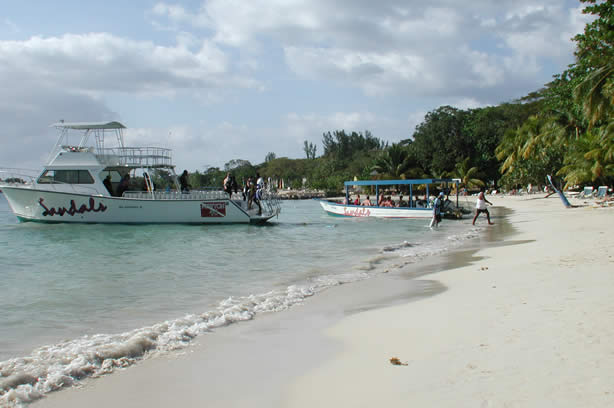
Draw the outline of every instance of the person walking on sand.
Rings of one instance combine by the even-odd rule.
[[[488,201],[485,197],[485,191],[484,187],[481,187],[476,204],[476,213],[473,219],[472,225],[475,225],[475,222],[480,213],[484,212],[486,214],[489,226],[495,224],[491,222],[489,212],[487,208],[486,203],[492,205],[492,203]]]

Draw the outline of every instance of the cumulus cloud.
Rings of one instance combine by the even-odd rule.
[[[202,123],[198,125],[173,125],[167,128],[142,128],[128,129],[126,133],[126,141],[128,145],[165,147],[173,149],[173,161],[182,169],[204,170],[210,166],[223,168],[224,164],[230,160],[238,158],[255,163],[261,163],[269,151],[273,150],[268,143],[263,143],[270,130],[245,125],[226,122],[219,123]]]
[[[117,119],[121,116],[112,111],[102,102],[84,95],[75,95],[59,89],[46,87],[29,87],[27,83],[20,83],[13,86],[4,88],[2,97],[0,101],[0,142],[2,147],[0,151],[0,166],[37,169],[44,164],[50,151],[57,140],[57,133],[49,125],[63,119],[71,120],[71,114],[83,121],[96,121]]]
[[[93,94],[110,91],[132,93],[163,93],[186,89],[196,92],[226,86],[244,87],[256,86],[255,81],[235,77],[230,71],[226,55],[215,44],[203,39],[194,51],[185,45],[189,43],[184,36],[177,46],[160,46],[148,41],[133,41],[106,33],[85,34],[66,34],[60,37],[45,38],[36,36],[24,41],[0,41],[0,71],[2,82],[20,79],[82,93]]]
[[[174,161],[183,168],[203,170],[206,166],[223,167],[229,159],[239,158],[257,164],[264,162],[267,153],[272,152],[278,157],[303,157],[302,149],[305,140],[315,144],[320,155],[322,151],[322,134],[327,131],[340,130],[363,132],[368,129],[376,136],[384,140],[400,139],[400,134],[404,132],[407,138],[406,123],[387,118],[382,118],[370,112],[335,112],[330,114],[302,113],[288,113],[271,127],[251,126],[240,122],[202,123],[196,126],[172,126],[168,129],[151,128],[127,129],[126,138],[131,144],[142,145],[152,145],[172,148],[174,152]],[[275,138],[274,142],[270,141],[271,135],[283,135]]]
[[[176,46],[162,46],[149,41],[135,41],[107,33],[67,34],[57,37],[34,36],[23,41],[0,41],[0,85],[4,92],[0,102],[3,148],[0,153],[0,164],[18,166],[15,160],[17,152],[28,152],[33,161],[29,166],[41,164],[39,160],[53,145],[40,137],[49,124],[61,118],[80,121],[95,121],[118,118],[104,98],[112,93],[133,96],[171,96],[182,92],[202,100],[215,100],[217,94],[231,89],[260,87],[258,81],[234,74],[226,54],[213,42],[179,34]]]
[[[156,7],[158,16],[195,25],[199,24],[212,30],[212,40],[216,43],[236,47],[257,47],[260,42],[272,41],[283,49],[287,66],[301,78],[331,80],[362,89],[366,95],[375,95],[411,92],[418,96],[456,95],[461,98],[477,90],[471,97],[484,98],[481,89],[487,88],[500,99],[519,97],[518,91],[512,95],[514,81],[526,88],[528,76],[533,77],[534,87],[539,87],[552,76],[552,72],[543,72],[544,66],[554,63],[563,68],[569,63],[573,45],[566,34],[576,32],[583,26],[579,13],[571,13],[565,3],[558,0],[543,0],[538,3],[527,0],[504,0],[495,3],[483,0],[466,3],[461,7],[453,0],[437,0],[429,2],[409,2],[402,0],[385,0],[377,2],[343,0],[332,2],[322,0],[304,1],[256,0],[246,3],[240,0],[208,0],[199,10],[178,12],[170,4],[160,3]]]
[[[571,37],[581,31],[587,19],[573,0],[477,0],[460,4],[455,0],[435,0],[427,2],[350,0],[208,0],[196,5],[173,1],[159,2],[142,14],[158,28],[170,31],[156,31],[149,42],[111,33],[72,33],[49,35],[34,33],[27,39],[0,42],[0,82],[4,97],[0,104],[0,119],[31,118],[12,133],[6,124],[2,134],[16,134],[24,140],[68,113],[77,120],[117,119],[108,96],[122,95],[125,103],[173,98],[229,106],[219,109],[224,119],[201,122],[197,119],[168,128],[142,128],[130,134],[137,142],[147,135],[147,140],[180,146],[176,157],[197,167],[223,157],[234,158],[249,151],[248,161],[262,161],[268,151],[293,157],[301,156],[303,139],[318,143],[324,131],[339,129],[353,130],[368,129],[384,140],[396,141],[408,137],[424,111],[453,101],[460,107],[473,107],[512,100],[538,88],[573,61]],[[233,110],[236,100],[252,92],[284,92],[284,100],[292,101],[292,85],[282,91],[278,78],[310,87],[309,98],[294,106],[276,106],[268,127],[245,120]],[[344,98],[364,99],[361,105],[345,106],[341,97],[327,105],[330,112],[316,105],[318,99],[336,99],[329,87],[341,92],[349,91]],[[0,152],[0,161],[15,156],[12,145]],[[407,107],[388,114],[393,103],[406,100]],[[13,27],[11,20],[5,19],[4,29]],[[236,90],[231,103],[225,97]],[[216,157],[209,151],[220,151]]]

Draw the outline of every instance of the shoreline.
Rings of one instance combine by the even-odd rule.
[[[516,233],[506,245],[485,247],[477,252],[478,261],[468,266],[442,271],[428,276],[451,288],[437,296],[426,298],[417,303],[394,306],[349,317],[326,331],[327,335],[343,345],[343,351],[316,369],[306,373],[286,391],[284,405],[290,407],[327,406],[426,406],[449,407],[465,406],[564,407],[601,407],[614,405],[614,392],[610,379],[614,364],[614,301],[611,296],[614,279],[614,240],[610,231],[614,214],[611,209],[580,208],[566,209],[557,201],[536,199],[507,199],[514,212],[509,216]],[[394,356],[408,366],[393,366],[388,360]]]
[[[181,395],[193,394],[197,386],[191,379],[203,377],[215,389],[198,391],[199,396],[220,406],[239,406],[248,402],[253,405],[255,399],[261,399],[261,406],[272,406],[270,399],[277,395],[282,384],[289,386],[291,378],[298,379],[305,369],[321,363],[341,351],[335,341],[329,341],[324,334],[324,330],[341,321],[344,317],[366,311],[414,301],[440,293],[448,288],[424,276],[437,271],[472,262],[472,255],[482,243],[474,239],[444,253],[420,259],[416,262],[404,262],[402,257],[389,266],[390,272],[364,280],[331,287],[281,313],[261,314],[256,319],[225,327],[200,336],[187,348],[178,352],[147,358],[128,368],[102,377],[85,379],[81,386],[63,389],[49,394],[30,405],[39,407],[81,406],[86,404],[93,407],[111,404],[122,406],[140,406],[138,398],[131,402],[123,401],[136,389],[149,390],[140,396],[155,406],[163,399],[165,405],[174,403],[171,399],[165,401],[165,393],[175,394],[181,389]],[[237,376],[230,367],[237,367],[241,372],[238,380],[244,388],[255,382],[250,398],[240,403],[230,389],[225,389],[221,384],[233,384]],[[500,223],[496,229],[490,227],[480,240],[489,241],[501,239],[501,233],[497,232],[506,223]],[[182,406],[199,406],[200,398],[182,401]],[[266,369],[267,379],[258,379],[261,374],[256,367]],[[181,383],[177,378],[185,378],[185,372],[190,373],[188,381]],[[297,353],[297,348],[310,351]],[[199,371],[206,365],[206,372]]]
[[[498,318],[489,308],[497,309],[497,298],[492,295],[501,280],[516,283],[510,267],[515,262],[539,263],[539,257],[526,252],[526,245],[541,245],[552,236],[544,225],[539,226],[540,239],[531,236],[536,223],[544,222],[525,210],[533,204],[511,198],[510,203],[519,210],[507,216],[519,224],[510,224],[503,242],[475,243],[475,248],[460,247],[443,256],[403,266],[401,271],[354,283],[331,288],[283,313],[263,315],[252,321],[230,326],[198,339],[193,346],[179,353],[147,359],[128,369],[96,379],[86,380],[81,388],[73,388],[50,394],[31,406],[49,407],[106,406],[110,404],[121,406],[207,405],[231,407],[249,404],[256,407],[287,406],[370,406],[384,402],[392,406],[406,406],[410,402],[419,402],[418,406],[446,405],[456,407],[461,400],[471,406],[493,402],[501,406],[517,390],[507,381],[499,399],[474,396],[482,389],[463,377],[480,372],[485,379],[491,375],[480,370],[483,356],[497,341],[485,341],[467,351],[476,355],[481,364],[470,362],[458,367],[457,375],[450,378],[442,374],[451,371],[445,367],[456,357],[450,353],[482,327],[450,321],[448,314],[463,314],[465,301],[486,312],[485,323],[496,327]],[[547,199],[538,204],[557,214],[585,209],[564,210],[557,201]],[[417,324],[439,334],[433,338],[425,338],[423,333],[414,330]],[[494,258],[511,261],[501,268],[509,271],[495,273]],[[407,367],[393,367],[387,360],[395,356],[411,365]],[[498,239],[499,230],[491,227],[480,240]],[[439,327],[433,317],[436,311],[448,325]],[[520,406],[536,406],[533,400],[521,401]],[[449,301],[459,301],[458,308],[448,309]],[[495,374],[490,385],[496,388],[498,378]],[[441,376],[447,381],[437,382]],[[495,352],[494,360],[501,359]],[[614,368],[610,361],[607,368]]]

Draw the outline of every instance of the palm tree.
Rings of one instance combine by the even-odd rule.
[[[574,99],[582,108],[589,125],[589,129],[602,120],[606,120],[610,119],[613,112],[614,102],[614,62],[610,61],[605,65],[591,72],[581,83],[577,85],[573,92]]]
[[[600,147],[600,135],[593,131],[587,131],[583,137],[574,144],[572,151],[568,153],[565,159],[565,165],[561,168],[557,174],[563,176],[566,183],[565,188],[570,186],[596,182],[614,174],[612,164],[608,164],[603,155],[604,150]]]
[[[582,107],[582,111],[588,124],[588,129],[581,139],[574,143],[572,151],[566,161],[566,165],[560,170],[560,174],[565,174],[565,179],[568,185],[600,181],[605,182],[614,176],[614,62],[611,61],[589,73],[575,88],[573,94],[576,103]]]
[[[517,130],[510,130],[506,132],[503,139],[495,151],[497,159],[503,162],[500,168],[504,181],[510,187],[519,184],[540,182],[548,174],[553,174],[562,166],[562,153],[570,149],[572,139],[575,139],[570,136],[573,125],[566,126],[558,120],[558,117],[534,115],[530,117]]]
[[[537,141],[540,134],[542,119],[537,116],[531,116],[524,122],[522,126],[515,130],[511,130],[505,133],[504,138],[495,150],[496,158],[503,162],[500,168],[502,174],[510,173],[514,172],[518,165],[534,151],[537,145]]]
[[[477,167],[470,167],[470,158],[468,157],[462,161],[456,164],[455,169],[455,174],[458,179],[459,177],[461,181],[459,187],[460,188],[482,187],[486,184],[477,177],[479,170]]]
[[[601,127],[599,131],[600,133],[600,139],[601,145],[604,151],[603,153],[604,159],[610,162],[614,162],[614,120],[610,120],[607,124]]]
[[[408,150],[399,144],[393,144],[376,158],[372,168],[375,171],[386,178],[397,179],[404,179],[406,176],[406,172],[410,169],[411,161]]]

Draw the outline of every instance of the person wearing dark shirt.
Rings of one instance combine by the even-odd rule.
[[[188,181],[189,177],[187,170],[184,170],[182,174],[179,178],[181,192],[189,192],[189,191],[191,187]]]
[[[113,196],[113,191],[110,174],[108,175],[107,175],[103,182],[104,185],[107,189],[108,190],[110,195]]]
[[[122,197],[124,192],[128,190],[130,181],[130,176],[131,175],[127,174],[122,177],[122,178],[118,186],[117,191],[117,195],[118,197]]]

